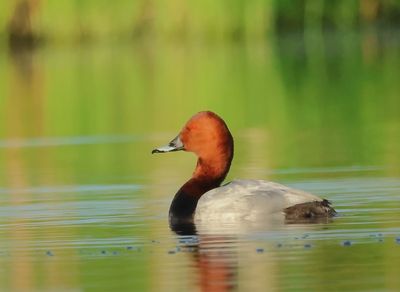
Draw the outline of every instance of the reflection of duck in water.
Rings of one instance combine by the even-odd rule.
[[[206,111],[197,113],[185,125],[178,136],[166,146],[154,149],[151,153],[161,153],[182,150],[193,152],[198,156],[197,166],[191,178],[177,192],[171,204],[169,214],[171,225],[196,222],[204,223],[211,221],[233,223],[244,221],[255,222],[274,217],[293,221],[333,217],[336,213],[328,201],[308,193],[290,188],[276,183],[259,180],[235,180],[227,184],[220,186],[228,173],[233,156],[233,138],[228,128],[223,120],[213,112]]]
[[[194,267],[196,272],[192,274],[200,291],[228,291],[237,290],[239,261],[238,238],[230,236],[200,236],[198,237],[181,237],[181,252],[190,254],[191,263],[189,267]]]

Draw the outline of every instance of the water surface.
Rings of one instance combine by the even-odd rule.
[[[116,45],[65,47],[44,47],[29,51],[12,52],[2,49],[0,55],[1,116],[0,139],[0,290],[9,291],[185,291],[191,289],[209,291],[239,290],[244,291],[300,290],[309,291],[334,291],[399,290],[400,230],[400,158],[399,41],[392,36],[379,38],[374,34],[349,33],[342,35],[289,35],[261,43],[198,44]],[[261,227],[246,233],[238,233],[233,226],[221,226],[221,231],[214,234],[178,235],[168,228],[167,213],[172,196],[193,170],[196,158],[188,153],[171,153],[167,155],[150,155],[151,150],[175,137],[182,125],[193,113],[204,109],[214,110],[225,118],[235,138],[235,157],[228,180],[235,178],[252,178],[273,180],[320,195],[332,201],[339,214],[331,222]]]

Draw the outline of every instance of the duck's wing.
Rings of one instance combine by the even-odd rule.
[[[255,220],[265,216],[270,216],[274,214],[284,214],[284,209],[300,204],[312,202],[322,202],[323,200],[317,196],[276,183],[260,180],[235,180],[227,184],[212,190],[204,194],[199,201],[196,209],[195,218],[202,220],[212,220],[212,219],[233,221],[238,219]]]

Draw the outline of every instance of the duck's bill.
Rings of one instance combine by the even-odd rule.
[[[182,150],[184,149],[175,148],[177,147],[172,147],[168,145],[166,145],[161,147],[160,147],[152,150],[152,154],[157,153],[163,153],[177,151]]]
[[[184,146],[178,135],[178,136],[171,141],[168,145],[162,146],[153,150],[152,149],[152,154],[157,153],[164,153],[176,151],[184,150]]]

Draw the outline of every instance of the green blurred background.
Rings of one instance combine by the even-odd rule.
[[[279,159],[277,166],[294,166],[303,158],[310,165],[332,165],[398,163],[397,151],[399,112],[399,76],[400,60],[399,39],[400,2],[387,0],[297,1],[163,1],[152,0],[111,2],[107,1],[59,1],[18,0],[1,2],[0,33],[3,44],[0,48],[0,85],[2,89],[0,112],[7,122],[0,124],[0,134],[6,137],[145,134],[177,130],[188,117],[199,110],[210,109],[219,112],[235,130],[246,128],[264,129],[260,135],[271,132],[275,140],[267,146],[280,152],[269,159]],[[312,147],[297,150],[292,146],[297,143],[313,143]]]
[[[284,31],[369,29],[373,26],[390,28],[400,23],[400,2],[395,0],[333,0],[329,1],[299,0],[251,0],[197,1],[175,0],[168,1],[152,0],[143,0],[133,1],[123,0],[113,3],[105,0],[65,1],[21,0],[11,0],[0,3],[0,32],[4,40],[10,39],[15,42],[21,41],[70,42],[125,40],[144,38],[156,38],[174,40],[180,39],[202,41],[243,40],[264,39],[268,35]]]
[[[238,262],[242,273],[258,262],[256,271],[241,278],[242,283],[257,283],[269,272],[272,288],[302,287],[306,290],[319,290],[328,278],[332,290],[399,289],[398,268],[399,249],[392,238],[380,246],[366,244],[347,250],[336,241],[352,234],[362,239],[374,232],[397,235],[399,218],[397,179],[400,173],[400,2],[393,0],[336,1],[244,0],[205,1],[177,0],[106,1],[102,0],[10,0],[0,2],[0,264],[0,290],[10,291],[61,290],[160,290],[162,285],[174,291],[197,287],[196,273],[188,269],[194,259],[181,254],[171,260],[166,251],[175,245],[175,237],[168,229],[167,212],[172,195],[192,171],[195,161],[190,154],[151,157],[150,149],[167,142],[176,135],[183,123],[195,112],[207,109],[216,111],[226,120],[235,138],[237,148],[230,178],[260,178],[300,184],[301,188],[326,195],[344,216],[326,227],[326,231],[316,243],[317,249],[291,249],[263,261],[250,259]],[[144,248],[145,252],[126,256],[128,244]],[[249,250],[243,247],[241,257],[248,259]],[[339,282],[351,273],[353,281]],[[148,245],[155,239],[161,241],[160,245]],[[45,251],[50,249],[56,256],[46,256]],[[292,255],[303,259],[294,261]],[[376,274],[371,267],[379,267]]]

